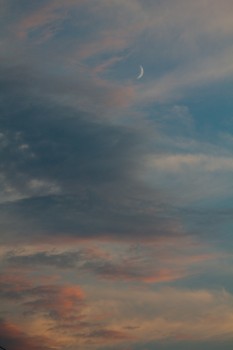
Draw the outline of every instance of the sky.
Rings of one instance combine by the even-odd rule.
[[[0,346],[10,350],[231,350],[233,345],[233,109],[233,0],[0,0],[0,91]],[[138,80],[141,65],[145,74]]]

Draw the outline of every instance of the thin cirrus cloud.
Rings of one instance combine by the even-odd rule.
[[[184,167],[190,168],[197,167],[203,171],[213,172],[220,171],[226,172],[227,171],[233,171],[233,158],[228,156],[216,156],[205,154],[176,154],[172,155],[165,155],[154,159],[148,160],[148,164],[164,171],[175,172],[182,172],[184,169]]]
[[[213,53],[206,50],[202,56],[199,51],[204,43],[199,43],[201,34],[204,42],[217,40],[219,33],[229,35],[231,31],[230,21],[229,14],[232,5],[228,0],[223,8],[216,3],[212,6],[213,16],[206,16],[210,9],[199,2],[183,8],[185,16],[181,16],[178,6],[171,6],[169,12],[166,5],[156,4],[154,9],[158,8],[158,21],[154,17],[154,11],[151,11],[151,5],[144,6],[139,2],[134,3],[130,0],[125,4],[114,2],[107,6],[104,1],[97,6],[84,6],[83,2],[78,3],[70,2],[65,5],[61,1],[42,5],[40,10],[36,9],[34,13],[28,13],[25,19],[20,22],[17,32],[30,32],[45,26],[61,17],[68,16],[77,6],[77,17],[80,6],[86,16],[93,15],[97,29],[94,36],[87,30],[85,42],[77,42],[77,55],[73,44],[70,45],[70,54],[79,62],[87,58],[91,58],[98,54],[100,55],[126,49],[133,50],[132,42],[137,42],[138,38],[146,29],[150,32],[148,41],[156,39],[157,27],[162,27],[159,18],[163,18],[163,26],[168,25],[164,35],[170,39],[171,31],[179,32],[185,28],[185,37],[178,37],[174,51],[181,54],[180,47],[187,49],[183,54],[182,67],[178,62],[171,72],[160,77],[154,76],[152,68],[150,73],[151,79],[144,85],[143,93],[140,89],[134,93],[133,99],[128,96],[129,103],[147,103],[157,100],[158,102],[178,96],[188,89],[232,74],[232,66],[231,62],[232,50],[227,46]],[[191,47],[196,47],[194,58],[186,57]],[[120,22],[114,14],[121,11],[123,5],[124,9]],[[63,32],[63,25],[57,27],[58,32]],[[64,55],[64,59],[70,61],[67,51]],[[103,18],[108,18],[107,25],[103,23]],[[134,16],[139,17],[136,25]],[[90,71],[97,68],[89,66]],[[178,1],[180,5],[184,5],[182,1]],[[218,21],[212,21],[217,16]],[[113,56],[112,63],[117,58]],[[200,7],[202,11],[200,17]],[[166,43],[175,45],[170,42]]]
[[[180,203],[182,206],[182,202],[198,201],[202,198],[218,198],[221,196],[228,196],[231,185],[231,180],[233,168],[233,159],[226,147],[221,150],[220,147],[214,151],[208,150],[208,145],[206,145],[206,153],[199,153],[199,149],[195,153],[188,154],[182,151],[178,151],[174,153],[148,156],[146,161],[147,175],[151,182],[155,184],[162,179],[169,187],[169,181],[165,179],[172,176],[173,181],[177,183],[177,193],[180,192]],[[185,188],[189,188],[189,193],[186,192]]]
[[[110,281],[148,283],[159,283],[176,281],[185,279],[212,269],[210,263],[214,268],[222,258],[228,259],[228,256],[223,253],[208,251],[207,247],[204,249],[199,246],[193,246],[192,239],[190,242],[181,237],[172,239],[162,240],[158,239],[154,245],[143,245],[132,247],[130,242],[124,245],[120,244],[120,252],[124,251],[124,256],[119,256],[114,253],[116,249],[119,249],[119,243],[107,243],[108,249],[94,247],[90,249],[83,245],[83,248],[77,251],[68,250],[64,250],[60,252],[46,251],[42,251],[30,253],[26,250],[22,253],[15,251],[9,251],[2,257],[7,267],[16,269],[20,267],[28,272],[35,270],[39,271],[42,267],[49,271],[54,270],[54,274],[58,269],[72,273],[73,269],[79,271],[80,276],[91,276],[104,281]]]

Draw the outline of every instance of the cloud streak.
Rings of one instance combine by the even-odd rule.
[[[70,251],[68,247],[59,252],[49,251],[40,251],[31,253],[27,252],[7,251],[3,256],[3,260],[6,266],[13,269],[22,268],[29,272],[35,270],[40,271],[42,267],[47,271],[62,271],[71,273],[75,270],[81,276],[91,276],[103,281],[128,283],[132,282],[139,283],[168,283],[173,281],[184,280],[194,275],[202,273],[211,270],[210,263],[214,266],[223,258],[227,259],[229,257],[223,253],[213,252],[207,247],[204,248],[198,244],[196,248],[191,238],[188,239],[183,236],[163,239],[159,238],[152,244],[139,243],[134,246],[131,242],[105,242],[102,248],[96,239],[96,246],[92,247],[88,247],[88,243],[78,243],[82,245],[82,249]],[[114,252],[120,250],[120,256]]]

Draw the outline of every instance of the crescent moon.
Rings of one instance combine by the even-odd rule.
[[[140,64],[140,72],[138,76],[137,75],[137,79],[141,79],[142,78],[144,74],[144,70],[142,66]]]

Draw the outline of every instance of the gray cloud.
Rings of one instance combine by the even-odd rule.
[[[12,252],[7,254],[6,258],[7,262],[11,265],[18,266],[47,266],[61,268],[72,268],[76,266],[79,262],[84,260],[86,255],[84,251],[79,251],[75,252],[55,253],[51,254],[47,252],[39,252],[34,254],[28,255],[17,255]]]
[[[3,92],[0,125],[2,148],[1,171],[1,185],[4,199],[1,205],[1,228],[6,234],[3,241],[8,241],[7,236],[9,232],[21,235],[22,239],[30,240],[36,234],[71,234],[79,237],[114,236],[141,235],[142,229],[145,234],[153,235],[173,233],[174,221],[164,209],[163,197],[155,191],[151,192],[143,183],[137,180],[137,174],[143,164],[144,148],[143,143],[147,134],[145,129],[140,130],[136,128],[113,125],[105,119],[100,119],[99,114],[87,113],[77,108],[64,106],[45,96],[48,91],[48,78],[44,78],[28,67],[14,67],[5,70],[3,66],[0,87]],[[49,83],[57,97],[56,80]],[[95,99],[95,93],[89,91],[91,95]],[[39,92],[34,93],[39,85]]]
[[[189,275],[189,270],[188,265],[184,270],[183,266],[166,263],[166,260],[161,262],[161,258],[159,256],[155,257],[156,253],[153,254],[153,257],[149,257],[149,252],[147,252],[147,258],[138,256],[134,256],[129,248],[126,258],[118,257],[117,258],[110,254],[102,254],[95,250],[89,249],[81,249],[77,251],[69,251],[58,253],[52,252],[41,252],[30,254],[23,254],[18,255],[17,252],[12,251],[7,253],[2,261],[10,268],[22,268],[29,267],[33,269],[37,267],[40,271],[42,267],[64,269],[70,269],[78,275],[90,275],[95,276],[99,279],[111,281],[133,281],[151,283],[172,281],[182,279]],[[3,282],[3,289],[8,291],[7,287]],[[12,297],[18,297],[14,293]],[[8,295],[4,291],[4,295]]]
[[[127,261],[115,262],[108,258],[101,257],[97,257],[90,251],[81,250],[76,252],[55,253],[41,252],[29,255],[17,255],[13,252],[6,255],[5,260],[10,266],[34,266],[32,267],[39,266],[55,267],[60,269],[77,268],[77,271],[89,272],[101,278],[109,280],[119,279],[120,280],[142,280],[151,275],[154,269],[149,269],[144,266],[139,266],[131,261],[129,257]]]

